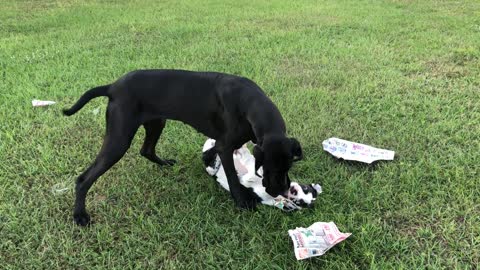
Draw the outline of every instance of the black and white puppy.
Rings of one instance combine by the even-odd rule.
[[[257,201],[263,204],[268,205],[275,206],[283,210],[288,211],[300,209],[303,207],[312,207],[316,198],[322,191],[321,185],[317,184],[305,185],[292,181],[288,191],[284,196],[280,195],[274,198],[266,192],[265,188],[262,184],[262,179],[263,171],[261,167],[257,172],[258,176],[255,172],[255,159],[245,144],[239,149],[234,151],[233,158],[236,171],[237,171],[240,184],[251,190],[257,197]],[[208,174],[215,177],[217,182],[225,189],[229,191],[228,181],[220,159],[218,155],[213,157],[210,155],[203,155],[203,160]],[[215,146],[215,139],[207,139],[203,147],[203,153]]]

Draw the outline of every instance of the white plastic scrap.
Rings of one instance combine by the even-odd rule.
[[[94,115],[98,115],[100,112],[100,107],[98,107],[94,109],[93,108],[92,112]]]
[[[52,105],[56,103],[57,102],[51,101],[38,100],[34,99],[33,101],[32,99],[32,106],[37,107]]]
[[[317,222],[307,228],[296,227],[296,229],[287,231],[293,242],[295,254],[297,261],[311,257],[320,256],[337,244],[349,237],[352,233],[343,233],[339,231],[336,225],[332,222]]]
[[[330,138],[322,142],[323,149],[338,158],[362,162],[370,164],[375,161],[380,160],[393,160],[394,158],[395,152],[390,150],[381,149],[366,145],[358,143],[336,138]]]
[[[52,186],[51,190],[54,195],[59,195],[66,192],[72,188],[68,183],[62,182],[63,183],[58,183]]]

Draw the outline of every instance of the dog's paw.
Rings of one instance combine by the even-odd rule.
[[[243,200],[241,201],[236,201],[236,203],[237,207],[243,210],[256,210],[256,206],[257,204],[256,200]]]
[[[235,194],[234,195],[234,199],[236,204],[238,208],[248,210],[255,210],[258,200],[258,198],[252,189],[246,188],[243,187],[240,191]]]
[[[73,219],[76,224],[80,226],[86,226],[90,224],[90,217],[87,213],[83,212],[85,213],[76,213],[73,215]]]

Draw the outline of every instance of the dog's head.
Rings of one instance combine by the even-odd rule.
[[[309,207],[313,206],[313,202],[314,202],[318,195],[318,194],[322,192],[322,187],[318,184],[313,184],[309,185],[299,184],[295,182],[291,182],[290,188],[287,193],[286,197],[297,205],[301,207]]]
[[[302,149],[299,143],[296,139],[282,136],[270,136],[265,138],[261,146],[256,145],[253,150],[253,154],[255,158],[255,169],[256,175],[260,167],[263,167],[263,178],[262,183],[265,188],[267,193],[273,197],[280,195],[286,195],[290,187],[291,182],[288,176],[288,172],[294,162],[303,159]]]

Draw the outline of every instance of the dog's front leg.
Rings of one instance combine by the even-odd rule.
[[[247,188],[240,184],[236,170],[234,166],[233,155],[233,149],[222,149],[220,156],[221,160],[228,182],[231,194],[237,206],[243,209],[255,209],[257,201],[257,197],[252,190]]]

